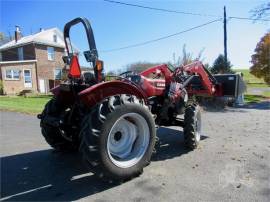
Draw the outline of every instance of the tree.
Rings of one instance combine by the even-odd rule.
[[[3,32],[0,32],[0,41],[4,40],[5,36]]]
[[[269,84],[270,84],[270,32],[268,32],[262,37],[260,41],[257,45],[255,49],[255,55],[254,53],[251,57],[251,63],[253,64],[250,69],[250,73],[254,75],[259,78],[263,78],[266,83]]]
[[[0,46],[4,44],[9,42],[10,41],[14,39],[14,37],[8,37],[3,33],[5,32],[0,32]]]
[[[224,55],[220,54],[216,59],[214,62],[214,63],[211,69],[210,70],[212,73],[217,74],[233,73],[233,71],[231,69],[232,66],[229,60],[227,60],[227,63],[226,63]]]
[[[127,70],[128,71],[141,72],[151,67],[158,65],[160,63],[154,63],[143,61],[145,62],[137,62],[129,64],[128,64],[126,68]]]
[[[252,14],[252,18],[256,19],[255,20],[255,21],[258,20],[262,19],[263,18],[268,18],[270,15],[270,2],[268,2],[263,4],[262,4],[249,12],[253,13]]]
[[[209,63],[204,63],[204,65],[203,63],[204,67],[210,71],[211,69],[211,67]]]
[[[204,50],[203,48],[199,53],[196,58],[194,58],[192,53],[191,52],[187,52],[186,48],[186,44],[184,44],[182,50],[182,56],[179,57],[176,65],[179,66],[186,65],[191,63],[197,60],[203,60],[202,58],[202,54]]]
[[[116,73],[113,71],[111,70],[105,73],[105,81],[110,81],[115,79]]]

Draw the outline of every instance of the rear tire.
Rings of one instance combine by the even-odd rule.
[[[51,118],[60,119],[61,116],[65,116],[62,114],[66,113],[62,106],[57,102],[56,98],[52,98],[45,106],[45,107],[42,113],[42,116],[40,124],[42,134],[48,144],[53,148],[59,151],[74,151],[78,150],[78,143],[77,143],[73,140],[68,140],[62,136],[59,126],[54,126],[47,124],[46,123],[45,119],[49,117]]]
[[[81,144],[79,149],[87,163],[94,173],[100,177],[107,176],[109,179],[124,180],[130,179],[142,173],[144,167],[150,163],[151,156],[154,148],[156,135],[155,124],[151,114],[142,104],[137,103],[135,104],[132,97],[115,96],[105,100],[100,104],[96,105],[91,112],[87,115],[85,117],[80,135],[81,139]]]
[[[194,105],[188,105],[185,110],[184,121],[184,138],[186,146],[192,150],[197,148],[199,144],[199,142],[201,138],[201,115],[200,108],[198,105],[192,104]]]

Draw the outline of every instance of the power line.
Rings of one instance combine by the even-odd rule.
[[[246,20],[257,21],[270,21],[270,19],[258,19],[250,18],[242,17],[230,16],[227,18],[232,19]]]
[[[223,20],[221,19],[223,18],[218,18],[218,19],[210,21],[200,25],[193,27],[190,28],[182,31],[165,36],[161,37],[156,39],[150,40],[143,42],[135,44],[122,47],[118,48],[111,49],[107,50],[102,50],[99,52],[112,52],[121,50],[126,49],[132,48],[145,45],[147,44],[156,42],[162,40],[179,35],[193,30],[207,25],[211,24],[215,22]]]
[[[118,4],[127,6],[131,6],[140,8],[154,10],[166,12],[173,13],[189,15],[199,16],[210,17],[220,17],[222,16],[208,14],[196,13],[180,11],[176,10],[172,10],[160,8],[146,6],[135,4],[127,3],[118,1],[110,0],[103,0],[106,2]]]
[[[153,7],[140,5],[138,4],[134,4],[117,1],[111,0],[103,0],[103,1],[111,3],[123,5],[128,6],[136,7],[145,9],[154,10],[165,12],[181,14],[190,15],[198,16],[211,17],[222,17],[218,15],[207,14],[199,13],[187,12],[175,10],[171,10],[167,9]],[[245,17],[230,16],[227,18],[232,19],[246,20],[259,21],[270,21],[270,19],[257,19]]]

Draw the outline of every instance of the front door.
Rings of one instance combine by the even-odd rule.
[[[29,69],[25,69],[24,72],[24,87],[27,88],[32,88],[32,81],[31,70]]]
[[[39,87],[40,93],[46,93],[45,80],[43,79],[39,79]]]

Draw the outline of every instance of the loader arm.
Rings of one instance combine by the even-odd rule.
[[[205,68],[201,62],[197,61],[183,67],[183,70],[186,72],[190,75],[198,75],[205,90],[200,92],[199,94],[203,94],[205,93],[209,95],[220,94],[220,89],[216,80],[209,71]],[[195,94],[195,92],[191,93],[194,94]]]

